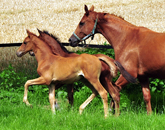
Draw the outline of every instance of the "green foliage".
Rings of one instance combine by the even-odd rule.
[[[23,73],[19,73],[19,74],[15,72],[13,67],[11,66],[13,65],[9,65],[8,68],[7,68],[0,73],[0,87],[1,85],[0,90],[15,91],[19,91],[23,89],[20,87],[26,80],[27,82],[27,78]]]
[[[75,53],[80,54],[84,53],[93,54],[104,54],[109,56],[114,59],[115,57],[114,50],[113,49],[99,48],[86,48],[86,49],[82,51],[79,50]],[[105,41],[104,45],[107,45]]]
[[[0,73],[0,100],[7,101],[5,100],[10,100],[11,102],[18,103],[21,96],[21,92],[23,92],[24,88],[23,89],[22,84],[27,80],[27,76],[26,78],[23,73],[19,73],[19,74],[15,72],[13,67],[10,64],[5,70]]]
[[[165,92],[165,81],[164,81],[160,79],[150,79],[150,83],[151,91],[154,92],[161,93]]]

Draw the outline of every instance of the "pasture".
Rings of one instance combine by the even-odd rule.
[[[79,106],[92,92],[79,82],[75,83],[74,104],[73,108],[70,107],[66,99],[67,95],[65,86],[56,92],[56,97],[58,98],[60,105],[60,110],[57,111],[56,115],[52,115],[49,105],[48,96],[48,90],[47,86],[36,85],[29,88],[29,101],[33,104],[33,108],[27,107],[22,102],[23,97],[24,83],[29,79],[39,77],[36,71],[37,65],[35,58],[28,55],[28,54],[21,58],[16,57],[16,51],[19,47],[13,47],[11,48],[0,48],[0,125],[0,129],[4,130],[15,129],[61,129],[91,129],[117,129],[144,130],[165,129],[164,121],[165,123],[165,85],[164,81],[156,79],[151,82],[152,98],[151,102],[153,109],[153,114],[149,116],[146,115],[146,111],[142,96],[140,85],[132,85],[130,84],[121,91],[121,115],[117,118],[111,115],[108,119],[104,119],[103,114],[103,108],[101,100],[99,96],[87,107],[81,116],[79,115],[78,110]],[[91,1],[87,0],[79,0],[75,1],[71,0],[48,0],[42,1],[38,0],[32,1],[34,0],[0,0],[0,43],[5,43],[22,42],[27,35],[25,30],[28,29],[38,35],[37,28],[49,31],[49,32],[57,35],[62,42],[68,42],[68,38],[71,36],[84,12],[84,3],[89,6],[94,5],[96,11],[103,11],[121,16],[127,21],[133,24],[146,27],[154,31],[161,32],[165,32],[165,0],[95,0]],[[81,48],[66,47],[71,51],[81,50],[76,53],[103,53],[113,57],[114,55],[112,50],[105,50],[99,51],[95,49],[89,49],[85,51]],[[100,35],[96,35],[91,44],[102,44],[108,42]],[[159,89],[155,89],[156,85]]]

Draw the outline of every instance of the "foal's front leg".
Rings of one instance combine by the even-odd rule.
[[[25,90],[24,88],[24,93],[23,102],[27,104],[25,105],[32,106],[29,102],[27,98],[28,91],[28,87],[31,85],[35,85],[46,84],[46,82],[44,78],[43,77],[39,77],[39,78],[31,80],[28,80],[25,84],[24,86]]]
[[[55,113],[55,103],[56,105],[55,96],[55,84],[50,84],[49,89],[49,100],[52,112]]]

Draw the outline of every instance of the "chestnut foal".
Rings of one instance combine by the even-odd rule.
[[[49,90],[49,99],[52,111],[55,113],[55,87],[57,83],[67,84],[72,83],[76,81],[84,78],[91,84],[90,89],[92,90],[92,94],[91,95],[81,106],[87,106],[87,105],[97,94],[97,93],[101,96],[103,103],[104,109],[104,113],[105,119],[108,115],[108,103],[107,92],[100,82],[99,79],[101,72],[101,68],[102,68],[100,60],[95,56],[87,54],[84,54],[78,55],[74,57],[63,57],[57,54],[56,55],[52,54],[52,51],[48,45],[47,47],[47,43],[40,39],[34,34],[27,30],[28,35],[24,40],[22,44],[19,48],[16,53],[18,57],[21,57],[28,52],[33,51],[35,55],[38,65],[37,71],[40,76],[41,77],[32,80],[28,80],[25,84],[25,88],[23,102],[24,102],[28,105],[30,105],[27,98],[28,88],[30,85],[41,84],[50,85]],[[110,66],[111,66],[108,61],[104,61]],[[100,59],[104,59],[106,58],[102,58]],[[80,113],[82,112],[81,110]]]

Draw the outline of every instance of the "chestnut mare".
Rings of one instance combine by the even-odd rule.
[[[103,102],[104,108],[104,116],[107,117],[108,115],[108,103],[107,92],[100,82],[99,79],[101,72],[102,65],[99,59],[105,60],[105,62],[109,65],[110,71],[114,74],[116,74],[117,67],[111,63],[114,63],[105,58],[107,57],[100,56],[99,58],[95,56],[87,54],[83,54],[72,57],[63,57],[58,54],[54,55],[51,50],[47,43],[42,40],[39,38],[34,34],[27,30],[28,35],[24,40],[22,44],[19,48],[16,53],[18,57],[21,57],[28,52],[33,51],[35,55],[38,65],[37,71],[40,76],[41,77],[32,80],[28,80],[25,84],[25,88],[23,102],[24,102],[28,105],[31,105],[30,104],[27,98],[28,88],[30,85],[41,84],[50,85],[49,90],[49,99],[52,111],[55,113],[55,88],[56,84],[60,83],[63,84],[69,84],[81,79],[85,79],[92,85],[88,86],[92,91],[92,93],[90,97],[81,105],[82,109],[80,110],[80,114],[81,114],[83,110],[87,105],[97,94],[98,93],[101,97]],[[112,68],[113,65],[116,68]]]
[[[69,41],[72,46],[76,46],[80,42],[91,36],[93,37],[95,33],[100,33],[106,38],[113,48],[115,53],[115,60],[120,62],[125,69],[134,77],[138,79],[141,85],[144,99],[146,103],[147,114],[152,114],[151,101],[151,96],[149,86],[149,77],[164,79],[165,77],[165,33],[158,33],[150,30],[144,27],[139,27],[132,24],[119,17],[115,16],[116,15],[100,12],[94,12],[94,6],[92,6],[89,11],[88,8],[85,4],[85,13],[81,20],[72,36],[70,37]],[[118,79],[115,84],[120,88],[119,91],[129,82],[121,75]]]
[[[115,98],[118,97],[119,93],[116,89],[112,84],[112,79],[115,75],[111,73],[114,71],[110,71],[110,69],[108,65],[103,61],[101,60],[102,67],[101,72],[100,78],[100,82],[102,85],[108,92],[113,99],[115,104],[115,115],[118,116],[119,114],[119,106],[118,99]],[[50,47],[52,51],[52,53],[56,55],[57,54],[64,57],[74,57],[78,56],[78,54],[69,52],[60,42],[57,37],[53,36],[53,35],[48,33],[47,31],[43,31],[43,32],[38,29],[39,34],[40,34],[38,38],[39,38],[47,43]],[[127,73],[121,65],[119,67],[120,72],[123,73],[123,74],[128,81],[132,83],[135,83],[136,81],[131,75],[127,74]],[[70,103],[73,104],[73,84],[69,85],[67,85],[68,91],[68,98]],[[101,54],[96,54],[93,56],[100,57],[104,57],[108,59],[111,64],[111,68],[114,68],[115,71],[117,71],[114,63],[114,59],[111,58],[105,55]],[[57,86],[56,84],[56,89],[62,86],[64,84],[58,84]],[[83,109],[85,109],[80,107],[80,112],[82,108]]]

